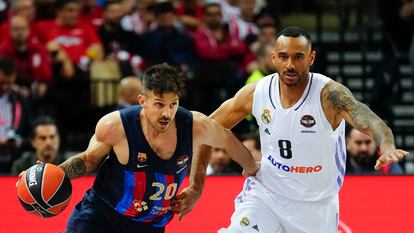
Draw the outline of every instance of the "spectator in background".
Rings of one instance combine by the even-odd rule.
[[[200,26],[201,26],[203,18],[203,9],[199,2],[199,0],[183,0],[179,1],[175,8],[178,18],[184,25],[187,32],[189,33],[193,33],[195,29],[196,29]]]
[[[223,20],[224,23],[228,23],[232,18],[235,19],[241,18],[240,17],[240,13],[239,0],[209,0],[205,1],[209,4],[210,3],[215,3],[219,4],[220,7],[222,12]]]
[[[38,82],[44,85],[52,83],[52,73],[49,54],[44,46],[32,40],[29,40],[30,28],[27,19],[19,15],[11,17],[10,22],[10,31],[7,36],[6,34],[4,42],[0,44],[0,56],[7,56],[12,58],[17,65],[16,85],[18,85],[22,95],[28,97],[30,93],[30,89],[33,82]]]
[[[377,172],[374,168],[375,164],[380,154],[379,149],[371,136],[367,135],[356,129],[353,128],[349,130],[346,139],[347,158],[346,173],[349,174],[403,174],[403,171],[401,167],[398,163],[391,163],[387,166],[382,168]]]
[[[30,29],[30,40],[34,40],[34,41],[38,42],[36,26],[35,22],[36,14],[36,9],[34,5],[34,1],[32,0],[17,0],[10,2],[12,3],[11,8],[11,16],[19,16],[24,17],[27,21],[29,25]],[[10,29],[10,18],[9,20],[0,25],[0,35],[6,35],[9,33]],[[8,38],[4,36],[0,38],[0,43],[6,39]]]
[[[240,77],[240,73],[236,65],[237,58],[243,57],[247,47],[245,43],[237,37],[229,33],[228,29],[222,25],[222,15],[220,5],[216,3],[209,3],[204,6],[204,20],[205,26],[199,28],[194,35],[194,41],[197,54],[199,58],[199,67],[195,77],[196,81],[196,91],[194,95],[197,98],[195,108],[204,113],[209,114],[231,95],[231,88],[235,88]],[[205,100],[209,100],[207,103]]]
[[[255,56],[256,54],[256,61],[253,62],[249,64],[249,68],[247,68],[252,70],[246,81],[246,84],[248,84],[259,80],[265,76],[267,75],[275,72],[274,65],[270,55],[272,50],[273,50],[273,45],[269,44],[262,44],[257,50]]]
[[[228,175],[233,174],[233,175],[237,174],[240,175],[242,171],[242,170],[238,164],[233,161],[224,149],[218,148],[214,148],[211,155],[211,159],[206,172],[207,175]]]
[[[103,24],[103,11],[99,5],[97,5],[96,0],[81,0],[81,8],[80,12],[79,17],[80,22],[87,24],[88,24],[92,27],[97,31],[99,27]]]
[[[38,161],[58,165],[65,161],[64,156],[59,153],[60,143],[60,137],[57,126],[53,118],[47,116],[43,116],[36,119],[33,123],[31,139],[31,144],[35,151],[31,152],[27,152],[23,153],[21,157],[13,162],[11,174],[13,175],[17,175],[23,171],[24,171],[33,165]]]
[[[25,137],[28,130],[29,118],[29,110],[23,97],[17,92],[12,90],[12,86],[14,85],[17,71],[16,65],[12,59],[7,57],[0,57],[0,173],[10,173],[10,170],[12,162],[22,145],[22,139]]]
[[[119,110],[129,106],[140,104],[138,102],[138,97],[141,93],[142,89],[142,83],[139,78],[135,77],[136,76],[132,76],[130,77],[126,77],[121,80],[118,87],[118,103],[116,109],[117,110]]]
[[[135,11],[130,14],[125,16],[121,21],[121,24],[124,29],[128,31],[132,31],[139,35],[156,28],[155,18],[153,10],[153,7],[155,3],[155,0],[141,0],[136,3]]]
[[[136,34],[130,31],[124,30],[121,26],[121,19],[123,15],[123,6],[121,2],[112,0],[113,1],[107,1],[104,6],[104,21],[103,25],[99,27],[98,33],[101,40],[103,44],[105,56],[108,59],[112,59],[116,61],[119,65],[121,69],[122,76],[134,75],[133,66],[134,56],[137,56],[138,59],[142,59],[139,55],[139,46],[142,46],[142,42],[140,42],[140,37]]]
[[[273,45],[275,41],[274,42],[274,37],[275,39],[278,32],[278,30],[276,24],[272,23],[267,23],[259,26],[259,33],[257,38],[254,42],[250,44],[249,48],[251,52],[256,53],[260,46],[267,44]]]
[[[43,28],[42,34],[46,35],[46,40],[50,49],[52,43],[64,50],[72,62],[82,69],[87,70],[91,61],[96,60],[102,60],[103,56],[103,51],[101,43],[95,31],[88,25],[83,24],[78,20],[80,9],[80,3],[76,0],[56,0],[57,14],[56,20],[50,25],[44,25],[48,28]]]
[[[249,133],[244,134],[241,136],[241,140],[242,144],[246,147],[256,161],[261,161],[261,156],[262,158],[261,152],[261,148],[260,139],[258,134],[253,132],[251,132]]]
[[[240,16],[239,18],[230,18],[229,23],[230,32],[239,38],[245,41],[249,44],[253,42],[256,38],[259,32],[258,28],[254,21],[254,13],[256,4],[256,0],[239,0]]]
[[[175,27],[176,21],[176,16],[174,6],[169,2],[163,2],[161,3],[157,3],[154,7],[156,21],[158,26],[153,30],[143,34],[143,44],[142,55],[145,61],[146,67],[165,62],[180,68],[181,71],[187,74],[193,72],[195,61],[194,45],[191,37],[190,37]]]

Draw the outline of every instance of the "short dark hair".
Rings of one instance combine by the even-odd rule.
[[[276,40],[277,39],[281,36],[292,37],[298,37],[302,36],[305,37],[311,47],[312,47],[312,45],[311,36],[302,28],[294,26],[290,26],[285,28],[277,34]]]
[[[32,124],[32,128],[31,137],[34,138],[36,134],[36,129],[38,126],[47,125],[52,125],[56,126],[56,127],[58,131],[58,128],[56,124],[56,122],[52,117],[48,116],[40,116],[34,120]]]
[[[3,75],[10,76],[16,74],[17,70],[17,68],[16,64],[12,58],[8,57],[0,56],[0,71],[3,71],[1,72],[5,74]]]
[[[176,67],[171,66],[166,63],[161,63],[163,64],[158,64],[151,67],[146,70],[143,76],[143,92],[145,95],[148,90],[151,90],[157,93],[161,94],[169,92],[173,92],[180,96],[185,84],[185,79],[179,72]]]
[[[215,2],[209,2],[211,3],[207,3],[203,5],[202,10],[203,8],[203,13],[206,13],[208,9],[212,7],[216,7],[220,8],[220,12],[221,10],[221,5],[219,3]]]
[[[80,4],[80,1],[78,0],[56,0],[55,3],[55,8],[58,10],[60,10],[64,8],[67,4],[71,3],[75,3]]]
[[[173,4],[170,2],[159,2],[161,3],[156,3],[154,6],[154,10],[155,16],[157,16],[168,13],[176,13]]]

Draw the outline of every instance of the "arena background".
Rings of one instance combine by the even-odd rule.
[[[414,176],[347,176],[340,194],[341,209],[339,233],[412,233],[414,228],[413,214],[414,202]],[[183,218],[183,222],[178,222],[178,218],[174,218],[167,228],[166,233],[215,233],[219,228],[228,224],[233,208],[233,199],[241,189],[244,179],[238,176],[230,177],[207,177],[204,193],[193,211]],[[0,209],[0,233],[53,233],[64,232],[66,222],[74,206],[81,198],[84,193],[92,184],[94,177],[81,178],[73,181],[73,194],[71,202],[67,209],[60,215],[52,218],[44,219],[34,216],[24,211],[17,198],[15,186],[18,177],[0,177],[1,188],[0,197],[1,202]],[[183,186],[188,184],[187,178]]]

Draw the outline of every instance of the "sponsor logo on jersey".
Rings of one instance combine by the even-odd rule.
[[[138,162],[143,163],[147,161],[147,155],[146,153],[138,152],[137,158]]]
[[[258,232],[260,232],[258,225],[254,225],[252,228]]]
[[[177,165],[178,167],[182,167],[186,165],[187,161],[189,160],[189,156],[187,155],[184,155],[180,156],[177,160]]]
[[[271,135],[271,134],[268,128],[267,127],[264,131],[266,134]]]
[[[248,226],[250,223],[249,219],[246,217],[242,217],[241,222],[240,220],[240,225],[243,226]]]
[[[270,156],[269,154],[268,159],[271,163],[273,166],[282,171],[289,173],[314,173],[319,172],[323,169],[322,165],[310,166],[301,166],[289,165],[291,166],[285,165],[279,162],[274,158],[273,158],[271,154]]]
[[[262,114],[261,115],[261,120],[264,122],[262,123],[268,124],[272,121],[271,120],[270,110],[266,109],[264,109]]]
[[[309,115],[305,115],[301,117],[300,124],[307,128],[309,128],[313,127],[316,123],[316,122],[313,116]]]
[[[134,209],[138,212],[140,212],[144,211],[148,209],[148,206],[146,202],[141,200],[138,200],[134,199],[133,201],[133,205]]]

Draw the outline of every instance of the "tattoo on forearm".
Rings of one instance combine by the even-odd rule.
[[[71,158],[60,165],[60,167],[64,170],[66,174],[70,179],[74,179],[87,175],[86,165],[85,164],[83,160],[79,158]]]
[[[379,145],[383,143],[389,143],[394,144],[394,138],[392,133],[388,126],[364,104],[356,100],[348,89],[342,85],[336,83],[331,85],[327,98],[333,108],[339,111],[343,111],[347,112],[351,119],[353,126],[359,130],[366,132],[371,132],[374,138],[375,142]]]

